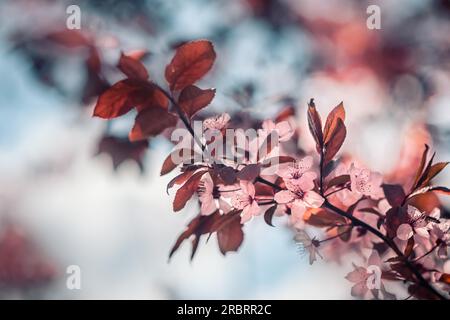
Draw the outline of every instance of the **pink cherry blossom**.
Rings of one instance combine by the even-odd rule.
[[[227,192],[227,186],[223,186],[221,185],[215,186],[209,174],[205,174],[202,179],[198,188],[199,200],[201,204],[201,215],[209,215],[215,212],[219,209],[222,213],[226,213],[231,209],[227,202],[222,199],[221,195],[221,191]],[[231,188],[236,188],[236,186],[231,186]]]
[[[383,192],[381,187],[382,181],[382,175],[377,172],[373,172],[368,169],[364,168],[357,168],[353,163],[350,168],[351,189],[352,191],[362,195],[368,196],[374,199],[379,199],[383,196]]]
[[[344,189],[331,195],[332,198],[336,198],[339,201],[345,206],[349,206],[355,203],[361,196],[360,194],[351,190],[347,188]],[[348,164],[342,163],[340,163],[333,172],[333,177],[337,177],[343,175],[349,175],[349,168]]]
[[[241,219],[241,223],[244,223],[248,221],[254,216],[260,215],[260,208],[255,198],[255,188],[252,182],[244,181],[240,181],[240,188],[242,189],[234,194],[231,200],[232,206],[237,209],[242,210]]]
[[[300,251],[305,252],[307,251],[309,255],[309,264],[312,265],[317,259],[317,255],[323,259],[318,250],[318,248],[320,245],[320,241],[314,238],[311,238],[306,231],[297,228],[297,232],[294,237],[294,241],[296,242],[299,247]]]
[[[229,123],[230,117],[228,113],[221,113],[223,114],[214,117],[208,118],[203,121],[203,126],[204,130],[210,129],[211,130],[219,130],[219,131],[227,127],[228,123]]]
[[[353,264],[354,270],[347,274],[346,279],[354,284],[351,290],[351,295],[355,297],[363,298],[370,292],[375,298],[379,298],[379,290],[383,295],[384,299],[395,299],[395,296],[387,291],[384,286],[383,282],[381,280],[382,268],[382,264],[381,259],[377,251],[374,249],[367,262],[367,266],[364,267]]]
[[[312,167],[313,160],[311,156],[308,156],[289,165],[289,166],[278,169],[278,176],[282,177],[288,189],[294,192],[299,188],[304,191],[312,190],[314,187],[314,180],[318,176],[313,172],[308,170]]]
[[[400,225],[397,230],[397,237],[401,240],[405,241],[412,237],[414,234],[418,234],[419,236],[427,238],[429,237],[428,228],[428,223],[426,218],[427,216],[422,213],[416,208],[408,204],[407,211],[407,222]]]

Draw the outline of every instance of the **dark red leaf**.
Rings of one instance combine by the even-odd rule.
[[[232,216],[232,217],[227,224],[222,225],[222,227],[218,229],[217,234],[217,238],[220,250],[223,255],[226,255],[227,252],[237,251],[241,245],[244,238],[244,234],[242,229],[242,225],[240,222],[240,215],[237,214]]]
[[[332,187],[338,186],[342,186],[350,182],[350,175],[346,174],[345,175],[341,175],[333,178],[328,182],[327,187],[328,189]]]
[[[181,108],[186,114],[191,119],[197,112],[205,107],[210,104],[213,99],[215,95],[215,89],[207,89],[203,90],[193,85],[187,87],[182,90],[179,97],[178,102]]]
[[[159,88],[149,82],[136,79],[126,79],[118,82],[101,94],[94,109],[94,116],[100,117],[106,119],[110,119],[118,117],[130,111],[134,106],[139,111],[150,108],[158,107],[159,108],[168,109],[169,100]]]
[[[160,174],[161,176],[166,174],[170,172],[174,169],[179,165],[186,162],[186,160],[189,160],[193,158],[195,154],[194,150],[186,148],[180,148],[182,149],[177,149],[173,151],[168,155],[163,164],[161,170]],[[178,159],[183,162],[176,163],[175,164],[174,159]]]
[[[172,179],[168,184],[166,188],[166,192],[168,193],[168,190],[174,186],[176,184],[182,184],[186,181],[195,173],[195,169],[193,170],[189,170],[182,173]],[[205,172],[207,172],[207,170],[202,170]]]
[[[346,224],[346,219],[343,217],[330,211],[320,208],[316,209],[312,208],[305,213],[304,218],[305,222],[313,226],[318,227],[326,227],[342,225]]]
[[[329,114],[326,120],[323,132],[324,141],[325,145],[332,137],[332,133],[334,132],[335,128],[337,125],[337,120],[340,119],[343,123],[345,120],[345,110],[343,106],[343,102],[342,102],[332,110]]]
[[[275,121],[276,123],[287,120],[290,117],[295,116],[296,112],[295,113],[295,108],[291,106],[289,106],[280,111],[277,115],[275,119]]]
[[[144,169],[143,164],[143,158],[148,147],[148,141],[130,142],[128,138],[123,138],[111,136],[104,136],[99,143],[98,150],[98,154],[102,153],[106,153],[111,157],[115,171],[121,164],[127,160],[131,160],[136,162],[140,169],[142,173]]]
[[[416,173],[416,176],[414,182],[412,186],[411,192],[415,190],[417,186],[419,179],[421,178],[426,161],[429,148],[429,147],[426,143],[425,145],[425,149],[422,155],[420,163]]]
[[[252,181],[257,177],[259,176],[261,167],[259,164],[250,164],[246,166],[242,169],[242,170],[238,172],[237,177],[241,180]]]
[[[407,245],[404,252],[405,257],[409,257],[413,252],[415,241],[414,242],[414,237],[412,237],[408,239]]]
[[[277,208],[277,205],[275,205],[271,207],[264,213],[264,219],[266,223],[270,226],[274,227],[273,223],[272,225],[272,220],[274,215]]]
[[[325,145],[325,163],[326,163],[332,160],[341,147],[346,137],[346,128],[344,124],[340,118],[339,117],[336,121],[336,125],[334,126],[334,130],[330,133],[330,137],[328,142]]]
[[[146,68],[145,67],[142,63],[142,62],[137,59],[127,56],[122,53],[119,62],[117,66],[128,78],[132,79],[147,80],[149,76],[149,75]]]
[[[430,166],[430,168],[425,172],[424,173],[425,176],[423,180],[419,186],[417,187],[419,188],[427,186],[433,178],[439,174],[448,164],[450,162],[440,162]]]
[[[217,168],[217,173],[225,185],[230,185],[235,183],[237,178],[236,175],[235,169],[231,167],[227,166],[226,166],[218,169]]]
[[[219,247],[223,254],[230,251],[236,251],[242,242],[243,238],[242,227],[240,223],[240,211],[233,211],[223,215],[217,212],[207,216],[199,215],[194,218],[188,225],[186,229],[178,238],[170,253],[169,258],[172,256],[179,247],[183,241],[194,235],[194,238],[192,242],[193,246],[191,255],[191,259],[193,258],[198,247],[199,242],[201,235],[210,234],[217,232]]]
[[[211,68],[215,60],[216,56],[212,43],[210,41],[202,40],[189,42],[177,48],[175,55],[168,66],[167,64],[165,72],[165,77],[170,86],[170,89],[174,91],[181,90],[202,78]]]
[[[382,186],[385,196],[391,207],[398,207],[402,205],[404,201],[406,196],[402,186],[397,184],[383,184]]]
[[[110,119],[118,117],[130,111],[135,106],[137,102],[134,96],[134,94],[144,86],[144,82],[126,79],[116,83],[100,95],[94,110],[94,116],[106,119]]]
[[[154,108],[148,108],[143,110],[139,112],[135,120],[135,123],[129,135],[130,141],[137,141],[146,139],[151,136],[159,134],[164,130],[171,127],[175,126],[177,122],[178,118],[174,115],[170,113],[166,110],[161,108],[156,107]]]
[[[435,153],[433,153],[426,166],[416,185],[415,188],[416,189],[420,188],[421,186],[425,186],[427,182],[426,181],[427,178],[435,156]]]
[[[191,256],[191,261],[194,256],[198,245],[198,241],[200,236],[211,232],[211,225],[218,216],[217,212],[213,214],[208,216],[201,215],[197,215],[188,225],[185,231],[177,238],[176,242],[172,248],[170,253],[169,258],[176,252],[183,241],[187,239],[193,235],[195,236],[193,243],[193,248]]]
[[[308,117],[308,121],[309,129],[316,143],[316,150],[320,153],[323,147],[323,140],[322,125],[320,116],[317,111],[314,103],[313,99],[311,99],[308,105],[308,109],[307,113]]]
[[[189,178],[186,183],[177,190],[173,204],[173,209],[175,212],[179,211],[184,208],[187,202],[193,195],[196,191],[198,187],[200,180],[207,171],[198,171]]]

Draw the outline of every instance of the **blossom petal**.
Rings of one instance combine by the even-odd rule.
[[[289,122],[287,121],[282,121],[276,124],[276,128],[278,131],[279,137],[279,141],[287,141],[291,138],[294,133],[294,131]]]
[[[365,281],[360,281],[362,282],[357,283],[352,287],[351,291],[351,295],[355,297],[364,298],[364,297],[368,290],[367,285]]]
[[[397,232],[397,237],[401,240],[405,241],[412,237],[413,235],[413,231],[412,227],[408,224],[402,224],[398,227]]]
[[[304,191],[308,191],[313,189],[315,185],[314,184],[314,178],[315,180],[317,176],[316,173],[309,171],[304,173],[303,173],[301,177],[298,180],[297,178],[296,185],[301,188],[300,189]]]
[[[217,207],[214,198],[210,195],[206,196],[206,194],[204,198],[200,197],[201,205],[201,214],[204,215],[209,215],[216,211],[217,209]]]
[[[293,203],[291,209],[291,214],[295,221],[302,219],[303,219],[303,215],[306,210],[306,208],[303,201],[298,199],[295,199]]]
[[[303,200],[308,207],[317,208],[318,208],[323,204],[324,200],[324,198],[317,193],[313,191],[310,191],[306,192],[303,198]]]
[[[282,190],[275,194],[274,199],[277,203],[282,204],[284,204],[289,203],[293,201],[295,197],[293,193],[291,191],[287,190]]]
[[[345,278],[349,281],[355,283],[361,282],[366,280],[368,275],[367,272],[366,268],[361,267],[357,266],[354,270],[347,274]]]

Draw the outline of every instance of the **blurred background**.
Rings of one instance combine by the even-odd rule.
[[[203,243],[194,260],[189,262],[190,245],[186,242],[169,263],[168,253],[178,235],[198,210],[194,200],[182,213],[172,213],[171,197],[164,191],[172,176],[159,177],[160,167],[172,144],[164,137],[153,138],[147,143],[130,144],[126,139],[134,114],[107,123],[91,116],[96,96],[109,85],[123,77],[115,67],[121,51],[139,56],[148,68],[152,79],[164,84],[163,71],[178,44],[191,40],[206,37],[214,42],[218,57],[214,69],[200,84],[217,87],[217,96],[208,110],[210,114],[226,111],[239,117],[273,118],[284,107],[293,106],[300,129],[299,145],[304,151],[313,150],[313,142],[306,128],[306,102],[313,97],[320,112],[325,114],[343,100],[347,113],[348,136],[343,149],[368,166],[385,174],[387,180],[401,182],[411,176],[426,142],[437,152],[436,160],[450,160],[450,0],[359,1],[355,0],[177,0],[97,1],[5,0],[0,5],[0,298],[15,299],[261,299],[349,299],[351,284],[344,279],[353,260],[342,256],[339,262],[322,260],[309,267],[308,258],[299,254],[284,220],[275,220],[276,228],[269,227],[259,218],[245,226],[245,239],[240,251],[222,257],[214,241]],[[77,4],[81,10],[81,29],[71,32],[66,29],[67,6]],[[368,6],[374,4],[381,8],[381,30],[370,30],[366,24]],[[77,264],[81,269],[81,290],[68,290],[66,268]],[[450,185],[450,173],[447,169],[436,182],[442,185]],[[442,198],[444,215],[450,203]]]

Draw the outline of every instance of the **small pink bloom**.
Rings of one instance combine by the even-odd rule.
[[[346,279],[354,284],[351,290],[351,295],[355,297],[364,298],[369,291],[375,298],[379,298],[379,290],[383,295],[385,299],[395,299],[395,295],[392,294],[387,291],[386,290],[381,280],[382,270],[382,262],[378,253],[375,249],[369,258],[367,262],[367,267],[359,266],[353,264],[354,270],[347,274]]]
[[[383,192],[381,187],[382,181],[382,175],[379,173],[371,171],[365,168],[356,168],[353,163],[350,168],[351,188],[352,191],[363,195],[368,196],[374,199],[378,199],[383,197]]]
[[[294,224],[301,221],[304,213],[308,207],[317,208],[323,204],[324,200],[320,195],[313,191],[314,187],[314,180],[316,176],[315,172],[308,171],[312,165],[312,157],[308,156],[278,171],[278,175],[282,177],[288,190],[284,190],[276,193],[274,198],[277,203],[287,205],[291,210],[291,219]]]
[[[409,224],[401,224],[398,228],[396,233],[398,238],[401,240],[405,241],[412,237],[414,233],[414,232],[412,228]]]
[[[407,210],[407,221],[399,226],[397,230],[397,237],[401,240],[405,241],[412,237],[415,234],[425,238],[429,238],[428,227],[427,216],[421,212],[416,208],[412,206],[408,205]]]
[[[278,170],[278,175],[283,178],[287,188],[295,193],[299,188],[303,191],[308,191],[314,189],[314,180],[317,176],[314,172],[308,171],[311,168],[313,160],[311,156],[308,156],[304,158],[293,163],[286,167],[282,168]]]
[[[221,195],[221,191],[226,191],[226,186],[220,186],[222,185],[215,186],[209,174],[205,174],[200,182],[199,189],[198,187],[199,200],[201,203],[201,215],[209,215],[217,211],[218,209],[224,213],[227,213],[230,209],[228,203],[222,199]]]
[[[302,252],[306,252],[307,251],[309,255],[309,262],[311,266],[317,259],[316,255],[320,256],[323,259],[318,250],[319,244],[320,246],[320,241],[314,238],[312,238],[303,230],[297,230],[297,232],[295,236],[294,235],[294,240],[297,244]]]
[[[298,187],[295,192],[288,190],[283,190],[275,194],[274,199],[278,204],[285,204],[291,209],[292,219],[294,223],[302,219],[303,215],[307,208],[319,208],[323,204],[324,200],[319,194],[313,191],[304,191]]]
[[[214,117],[208,118],[203,121],[203,126],[204,130],[210,129],[211,130],[219,130],[219,131],[227,127],[227,126],[229,122],[230,118],[229,114],[225,113],[222,114]]]
[[[254,185],[250,182],[246,181],[240,181],[240,188],[242,189],[234,194],[231,200],[233,207],[237,209],[242,210],[241,219],[241,223],[244,223],[250,220],[252,217],[260,214],[260,209],[258,204],[255,198],[255,189]]]

